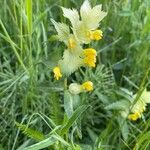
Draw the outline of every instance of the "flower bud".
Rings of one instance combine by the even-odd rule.
[[[80,85],[76,83],[73,83],[69,85],[69,89],[70,93],[75,94],[80,94],[78,93],[82,92],[81,85]]]

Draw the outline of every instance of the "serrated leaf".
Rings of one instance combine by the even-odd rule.
[[[51,92],[49,96],[50,97],[49,102],[50,100],[51,111],[50,109],[51,115],[52,120],[56,123],[54,124],[58,125],[61,124],[63,119],[62,110],[59,100],[59,95],[57,93],[53,92]]]
[[[17,122],[16,121],[16,126],[21,130],[23,134],[27,135],[27,136],[36,140],[41,141],[41,140],[45,139],[45,138],[44,134],[38,131],[28,127],[29,126],[21,124]]]
[[[125,141],[128,139],[129,130],[127,122],[125,121],[121,127],[121,129],[122,135]]]
[[[70,147],[69,143],[67,143],[64,139],[57,135],[51,135],[50,137],[42,141],[32,145],[28,147],[24,148],[24,150],[38,150],[49,147],[49,146],[53,145],[56,141],[60,141],[63,145]]]
[[[64,108],[68,118],[70,118],[72,116],[73,112],[73,99],[71,94],[67,91],[65,91],[64,94]]]
[[[110,110],[123,110],[127,108],[128,108],[129,104],[130,103],[125,100],[120,100],[122,101],[118,101],[111,104],[105,107],[105,109]]]
[[[55,140],[55,138],[51,136],[51,137],[48,138],[40,142],[25,148],[22,150],[39,150],[47,147],[54,144],[57,140],[56,138]]]
[[[62,129],[61,132],[62,135],[66,133],[69,129],[81,115],[84,111],[85,113],[85,110],[90,106],[88,105],[83,105],[79,107],[74,111],[74,112],[72,116],[70,118],[66,123]]]

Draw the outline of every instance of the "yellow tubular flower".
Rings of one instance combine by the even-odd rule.
[[[93,34],[94,40],[98,40],[102,39],[102,37],[103,35],[101,30],[95,30],[94,32],[93,30]]]
[[[83,90],[88,91],[92,91],[93,89],[93,83],[91,81],[87,81],[85,82],[81,85],[82,89]]]
[[[93,30],[95,31],[90,31],[88,32],[88,36],[90,39],[91,40],[97,40],[97,41],[101,39],[102,39],[103,33],[101,30]]]
[[[90,67],[95,67],[97,53],[95,49],[89,48],[88,49],[84,49],[84,53],[83,51],[84,55],[84,64],[85,64]]]
[[[62,75],[59,67],[58,66],[53,69],[54,74],[54,78],[57,80],[60,80],[58,79],[62,77]]]
[[[76,47],[76,43],[74,39],[72,38],[70,38],[68,42],[68,48],[71,49],[75,48]]]
[[[137,113],[130,114],[128,117],[129,120],[135,121],[139,118],[141,117],[140,113],[136,112]]]

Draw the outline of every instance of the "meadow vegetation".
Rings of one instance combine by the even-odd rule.
[[[58,40],[57,33],[51,19],[71,25],[68,19],[64,17],[60,6],[67,8],[75,8],[79,10],[84,0],[4,0],[0,2],[1,9],[0,10],[0,115],[0,150],[36,150],[40,149],[49,150],[150,150],[150,107],[148,103],[150,103],[150,88],[149,84],[150,80],[150,4],[149,0],[90,0],[92,6],[102,4],[102,10],[107,12],[107,16],[100,22],[100,28],[103,32],[103,38],[99,41],[92,42],[87,46],[94,47],[97,52],[97,60],[95,68],[81,67],[67,77],[56,80],[53,74],[53,69],[61,58],[66,47],[67,46]],[[82,83],[88,81],[92,81],[93,85],[93,90],[88,92],[82,92],[79,94],[71,94],[68,88],[71,83]],[[140,114],[133,113],[136,108],[141,109]],[[141,102],[142,97],[145,101]],[[86,49],[87,45],[83,45]]]

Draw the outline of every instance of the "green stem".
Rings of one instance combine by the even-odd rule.
[[[150,66],[146,71],[142,81],[140,85],[139,91],[133,103],[133,106],[132,107],[133,107],[135,103],[136,103],[143,92],[147,84],[145,85],[147,78],[150,72]],[[131,108],[131,109],[132,109],[132,108]]]
[[[20,42],[21,54],[21,58],[23,58],[23,39],[22,41],[23,36],[22,23],[22,16],[23,18],[22,13],[22,7],[23,3],[22,0],[21,0],[20,9],[21,14],[20,21]]]
[[[64,81],[64,91],[67,90],[67,78],[65,78]]]
[[[13,42],[10,37],[6,29],[1,20],[0,18],[0,23],[5,34],[8,40],[8,41],[10,44],[19,62],[25,71],[28,73],[28,71],[23,62],[20,56],[15,47]]]

